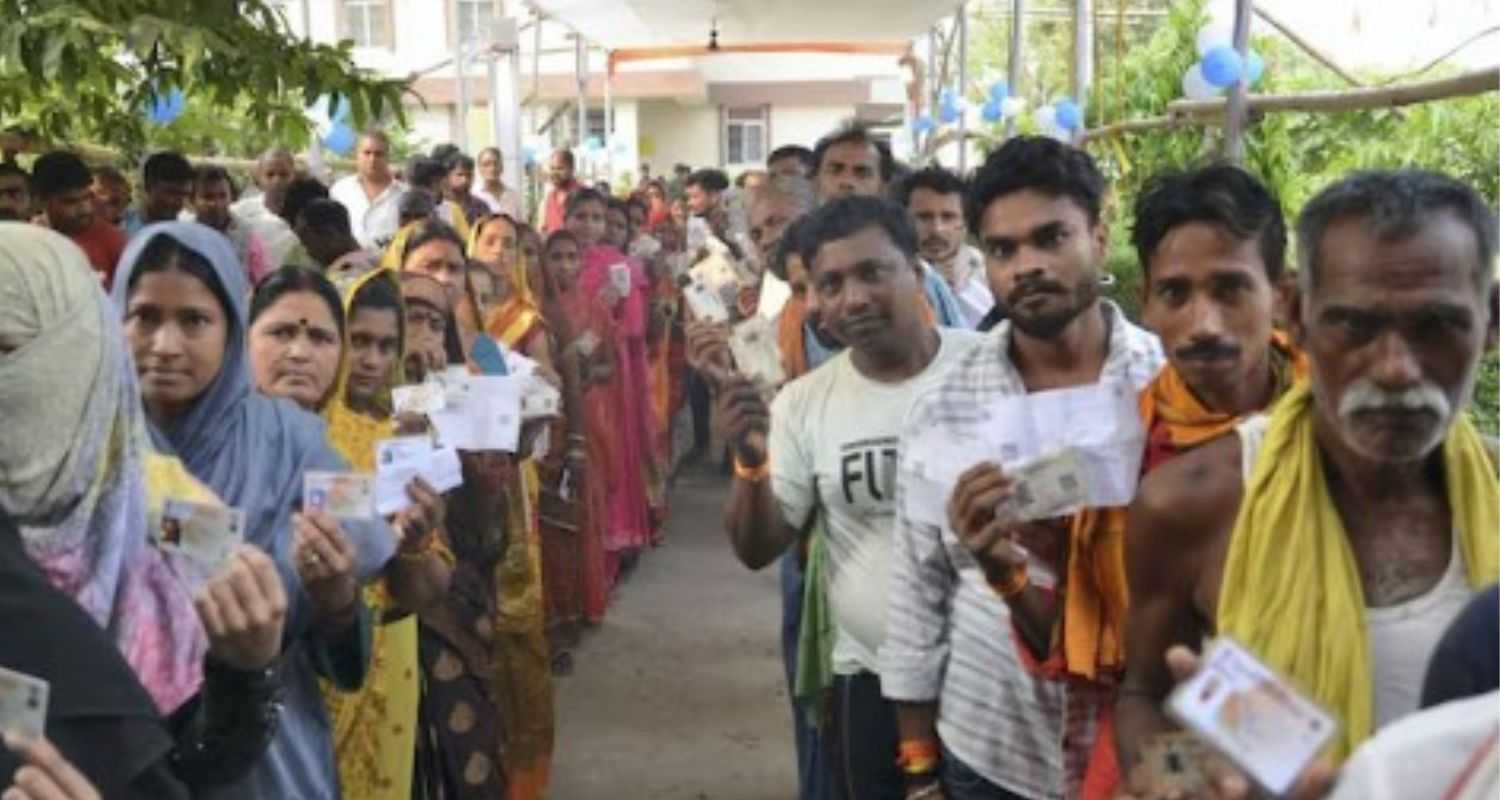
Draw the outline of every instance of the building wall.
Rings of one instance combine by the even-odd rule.
[[[670,174],[672,164],[683,163],[696,167],[719,164],[719,114],[716,108],[701,106],[683,106],[667,101],[649,101],[641,104],[639,115],[640,160],[651,165],[654,174]]]
[[[778,106],[772,105],[770,112],[770,128],[768,152],[782,145],[797,144],[812,148],[820,138],[832,131],[854,116],[855,107]]]

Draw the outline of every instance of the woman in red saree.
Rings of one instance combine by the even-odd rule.
[[[654,423],[650,411],[646,339],[648,330],[650,285],[641,266],[605,243],[607,202],[598,192],[583,190],[570,197],[565,227],[575,235],[582,250],[582,264],[573,293],[601,301],[608,310],[614,369],[605,387],[613,414],[612,457],[605,467],[609,475],[608,513],[606,530],[607,570],[613,579],[652,539],[652,525],[647,500],[647,475],[656,468]]]
[[[577,580],[584,618],[595,624],[603,620],[612,581],[606,570],[605,532],[608,520],[609,465],[614,462],[614,416],[607,385],[614,372],[611,312],[598,298],[584,295],[577,287],[581,260],[578,239],[564,229],[551,235],[542,251],[544,289],[558,346],[557,360],[563,378],[566,419],[567,472],[556,485],[557,514],[543,513],[576,530],[578,568],[547,577],[555,581]]]

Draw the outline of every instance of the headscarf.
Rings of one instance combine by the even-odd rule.
[[[375,472],[375,442],[394,436],[396,426],[392,414],[391,388],[403,382],[405,351],[405,312],[398,275],[386,269],[380,269],[360,276],[339,287],[347,322],[343,357],[333,392],[323,411],[331,444],[357,471]],[[399,302],[397,311],[399,351],[384,387],[374,400],[383,417],[377,418],[351,409],[347,402],[347,388],[352,365],[348,328],[353,323],[355,298],[364,287],[376,281],[388,281]]]
[[[510,224],[517,235],[517,251],[508,266],[496,265],[501,271],[497,276],[508,283],[508,294],[504,301],[490,309],[484,316],[484,330],[508,347],[521,348],[530,340],[533,332],[546,325],[528,276],[524,254],[520,252],[521,226],[503,214],[485,218],[476,224],[468,240],[467,256],[474,260],[480,234],[486,225],[501,219]]]
[[[117,644],[162,712],[172,711],[198,691],[207,641],[192,604],[189,585],[175,573],[165,554],[149,545],[145,458],[151,448],[131,360],[119,334],[119,323],[81,251],[63,237],[37,226],[0,222],[0,342],[21,346],[0,356],[0,404],[7,425],[0,447],[0,511],[20,523],[26,550],[56,587],[74,598]]]
[[[301,506],[304,473],[310,470],[345,471],[345,462],[328,446],[323,420],[285,399],[268,397],[252,390],[246,342],[246,280],[227,241],[216,232],[192,223],[169,222],[149,225],[132,239],[121,260],[112,296],[121,313],[127,308],[130,290],[144,250],[157,236],[169,236],[210,263],[223,298],[230,303],[225,351],[219,373],[186,413],[165,427],[150,423],[151,437],[159,448],[177,454],[195,477],[207,483],[227,504],[245,512],[247,540],[270,554],[278,562],[289,587],[301,587],[292,564],[291,514]],[[390,554],[394,542],[382,547],[379,534],[389,539],[389,531],[359,531],[369,535],[371,547],[361,549],[361,574],[373,573]],[[352,539],[359,526],[344,526]],[[298,632],[296,621],[289,621],[288,631]]]

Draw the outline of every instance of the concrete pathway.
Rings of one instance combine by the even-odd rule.
[[[795,796],[795,770],[791,727],[779,649],[780,604],[776,566],[751,574],[732,556],[720,517],[728,480],[699,467],[686,467],[676,483],[666,545],[647,553],[621,589],[604,625],[586,635],[574,652],[574,674],[557,680],[558,729],[552,795],[553,800],[786,800]]]

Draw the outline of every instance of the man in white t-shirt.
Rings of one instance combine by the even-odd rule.
[[[823,366],[783,387],[768,410],[758,390],[746,380],[730,379],[721,387],[719,412],[735,447],[735,477],[724,516],[736,554],[752,570],[767,566],[821,521],[825,539],[811,544],[814,559],[820,558],[834,631],[832,654],[835,734],[824,741],[839,748],[822,762],[841,772],[838,782],[861,800],[904,797],[903,782],[896,764],[899,739],[894,706],[882,698],[876,656],[885,634],[886,589],[892,548],[897,437],[912,400],[983,338],[972,332],[931,327],[921,312],[924,275],[916,236],[905,210],[885,199],[852,195],[826,204],[799,224],[798,249],[808,271],[808,301],[848,348]]]
[[[913,173],[899,184],[896,199],[911,213],[919,238],[921,255],[942,278],[952,291],[966,327],[974,330],[995,305],[995,299],[988,282],[983,254],[965,242],[964,198],[967,188],[965,181],[953,173],[936,165]]]
[[[354,233],[361,246],[370,249],[382,247],[399,230],[399,201],[406,188],[404,184],[396,180],[389,167],[389,139],[381,130],[370,130],[361,135],[356,146],[356,173],[339,180],[330,188],[330,197],[345,206],[349,213]]]

